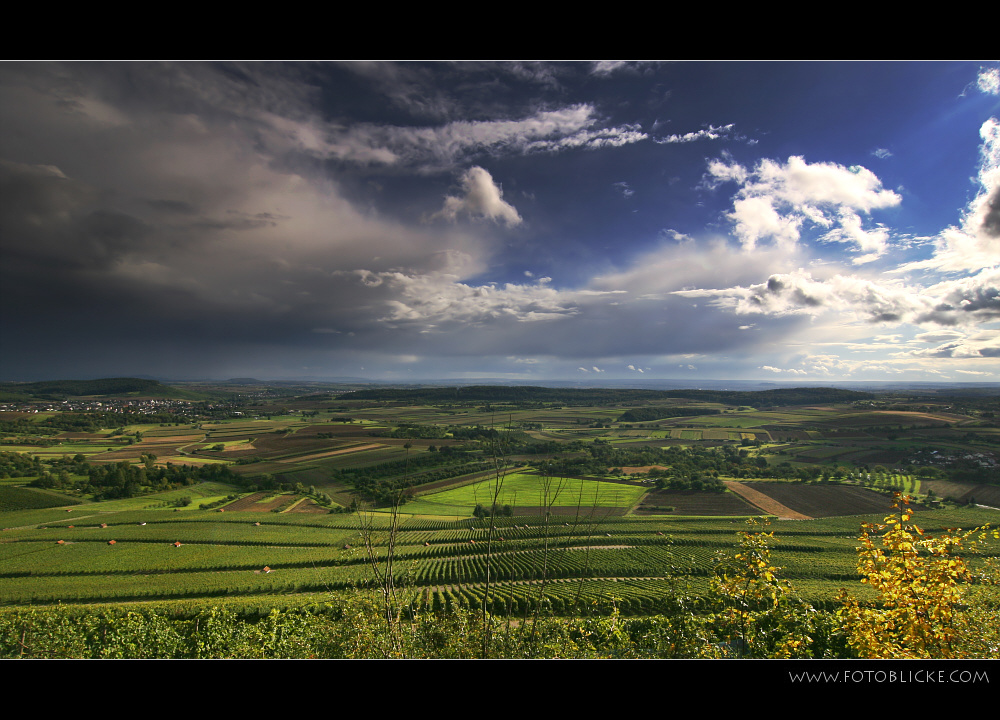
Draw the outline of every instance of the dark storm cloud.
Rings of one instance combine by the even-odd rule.
[[[352,85],[360,114],[384,119],[386,101],[404,117],[419,120],[422,125],[428,120],[445,121],[457,118],[484,119],[513,114],[527,114],[540,106],[550,104],[553,93],[568,94],[567,82],[587,77],[590,66],[582,63],[480,62],[387,63],[383,62],[351,62],[340,64],[337,68],[364,80],[362,84]],[[377,111],[364,112],[365,107],[378,107]]]
[[[923,313],[918,318],[918,322],[932,322],[943,325],[953,325],[974,322],[987,322],[1000,318],[1000,269],[986,268],[975,275],[959,280],[941,283],[939,292],[942,301],[937,303],[930,312]]]
[[[503,342],[474,336],[477,328],[506,337],[519,348],[549,349],[542,325],[555,314],[572,313],[573,302],[544,291],[500,291],[465,285],[457,281],[483,269],[491,234],[480,226],[473,237],[461,227],[407,226],[361,212],[345,200],[316,158],[404,164],[421,173],[427,164],[451,167],[457,158],[481,151],[546,152],[620,145],[642,139],[641,133],[601,126],[591,106],[579,104],[544,110],[522,101],[519,117],[470,119],[459,110],[487,97],[472,91],[476,75],[494,73],[500,86],[546,83],[524,66],[511,73],[475,67],[451,107],[439,102],[441,117],[460,116],[431,127],[325,123],[315,110],[316,88],[304,81],[316,68],[301,66],[170,64],[28,64],[4,68],[5,125],[14,131],[0,147],[12,157],[58,157],[59,166],[4,160],[3,238],[9,305],[32,308],[33,317],[6,325],[16,336],[42,338],[30,329],[38,325],[101,345],[129,337],[132,327],[188,345],[230,348],[248,344],[310,348],[362,347],[393,352],[404,346],[403,334],[432,335],[438,327],[451,327],[457,339],[432,344],[439,354],[483,347],[502,349]],[[417,88],[433,82],[431,69],[380,65],[350,71],[384,73],[382,88],[410,108]],[[515,224],[517,209],[499,202],[499,188],[489,181],[496,198],[483,196],[471,210]],[[377,292],[359,292],[355,271],[375,276],[395,271]],[[580,347],[574,324],[563,331],[559,355]],[[87,332],[88,319],[114,317],[114,331],[105,322]]]
[[[882,230],[857,214],[894,204],[871,172],[827,161],[734,159],[713,174],[744,189],[754,175],[753,204],[739,205],[702,182],[706,160],[690,141],[735,145],[737,127],[721,105],[684,125],[669,118],[673,142],[653,143],[650,92],[668,98],[666,80],[693,68],[559,63],[293,63],[11,63],[0,67],[0,221],[3,354],[0,373],[85,368],[170,375],[255,374],[253,369],[390,358],[430,375],[451,361],[485,373],[513,355],[526,367],[541,356],[584,367],[605,366],[586,359],[625,357],[630,364],[666,356],[771,353],[819,326],[827,313],[873,322],[971,325],[1000,318],[995,272],[915,289],[878,276],[854,277],[829,248],[849,242],[864,250]],[[804,236],[778,243],[767,209],[842,228],[817,251]],[[761,236],[754,245],[718,229],[729,208],[737,227]],[[996,224],[995,194],[985,224]],[[858,213],[834,213],[838,203]]]
[[[998,186],[990,196],[986,204],[986,211],[983,217],[981,228],[983,232],[991,237],[1000,237],[1000,186]]]
[[[71,181],[56,167],[45,165],[29,165],[0,159],[0,191],[4,200],[0,209],[5,219],[15,215],[28,219],[32,224],[42,225],[52,217],[62,217],[87,203],[94,201],[96,194],[93,189]]]
[[[762,288],[756,288],[754,294],[749,298],[750,302],[762,307],[772,305],[773,301],[766,298],[765,293],[770,294],[776,297],[781,297],[789,287],[779,276],[771,276],[766,283],[766,291]],[[810,295],[801,287],[793,287],[786,300],[795,306],[808,308],[821,306],[823,302],[819,299]]]
[[[92,269],[109,267],[126,254],[140,246],[149,236],[149,229],[139,220],[121,212],[100,208],[97,193],[90,187],[66,178],[57,168],[0,162],[0,194],[5,199],[0,208],[0,243],[7,262],[21,264],[23,270],[30,270],[30,263],[39,263],[37,270],[46,271],[55,266],[69,266]]]
[[[897,313],[887,312],[875,312],[877,313],[872,313],[870,318],[871,322],[897,322],[901,320],[901,315]]]
[[[150,233],[145,224],[133,217],[122,213],[106,210],[95,210],[81,219],[78,234],[85,247],[86,255],[102,264],[110,264],[140,244]]]
[[[268,212],[249,214],[236,211],[227,211],[227,219],[216,220],[208,219],[197,221],[191,225],[195,228],[214,231],[225,230],[233,230],[237,231],[258,229],[268,227],[276,227],[279,220],[284,219],[280,216]]]
[[[167,213],[173,213],[181,215],[191,215],[197,213],[197,207],[192,203],[174,200],[153,199],[145,201],[153,209]]]
[[[808,294],[798,287],[794,293],[794,301],[799,305],[805,307],[819,307],[823,305],[823,301]]]
[[[259,108],[233,92],[234,77],[198,66],[129,68],[149,81],[135,95],[118,86],[127,83],[117,68],[69,65],[58,71],[46,65],[21,68],[32,82],[9,82],[2,91],[25,101],[21,106],[5,102],[6,152],[59,157],[60,166],[0,159],[0,240],[3,252],[4,338],[16,342],[30,337],[37,348],[59,346],[72,337],[77,348],[91,347],[106,357],[114,355],[113,345],[146,338],[127,354],[154,362],[161,352],[149,338],[167,338],[181,347],[214,348],[223,355],[244,344],[330,347],[340,336],[316,335],[314,328],[356,331],[375,322],[383,311],[356,303],[357,289],[336,273],[362,266],[397,264],[428,271],[446,265],[474,270],[479,241],[453,229],[410,228],[357,212],[322,175],[315,177],[288,168],[290,146],[283,136],[261,145]],[[34,360],[5,355],[5,367],[30,368]],[[269,95],[266,82],[250,84],[248,94]],[[58,147],[68,133],[78,140]],[[287,121],[303,133],[309,126]],[[54,151],[42,151],[51,137]],[[23,107],[36,107],[30,119]],[[8,81],[15,68],[4,68]]]

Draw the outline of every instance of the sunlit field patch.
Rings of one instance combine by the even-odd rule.
[[[537,475],[525,473],[513,473],[502,480],[497,504],[516,506],[564,506],[628,508],[637,503],[646,491],[644,487],[577,478],[559,479],[547,479]],[[439,514],[452,514],[444,511],[444,506],[451,508],[464,508],[467,515],[477,504],[492,505],[498,482],[493,479],[424,496],[405,506],[406,512],[423,514],[423,509],[434,510]]]

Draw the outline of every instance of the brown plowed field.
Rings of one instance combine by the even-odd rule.
[[[257,456],[261,454],[254,448],[248,449],[227,449],[220,451],[208,450],[204,448],[212,447],[212,445],[206,445],[199,449],[193,451],[194,453],[207,458],[214,458],[229,461],[235,461],[241,458],[246,457]],[[190,447],[187,452],[193,452]]]
[[[290,434],[270,432],[247,434],[254,437],[254,445],[263,453],[281,453],[302,452],[311,450],[320,451],[342,447],[344,441],[352,438],[371,443],[372,437],[366,429],[361,426],[339,426],[332,424],[328,426],[315,425],[302,428]],[[320,438],[319,433],[331,433],[335,438]],[[349,427],[351,432],[344,432]]]
[[[759,514],[760,510],[735,493],[720,493],[684,491],[657,490],[647,494],[640,505],[636,508],[635,515],[738,516]],[[657,507],[674,507],[673,511],[656,510]]]
[[[376,442],[371,444],[343,448],[302,456],[297,456],[290,458],[279,459],[277,462],[284,463],[294,463],[303,462],[345,454],[365,451],[383,447],[385,446]]]
[[[27,418],[32,418],[36,413],[20,411],[8,411],[4,410],[0,416],[5,420],[17,420]]]
[[[971,496],[977,504],[985,505],[989,507],[1000,508],[1000,487],[980,484],[976,485],[943,480],[922,480],[920,488],[922,493],[932,489],[939,498],[950,497],[960,502],[967,502]]]
[[[863,458],[863,462],[869,464],[882,464],[887,466],[904,464],[908,463],[913,451],[905,450],[875,450],[858,455]]]
[[[335,435],[367,435],[370,426],[354,424],[332,423],[310,425],[298,429],[296,434],[314,435],[320,433],[331,433]]]
[[[799,441],[810,441],[811,439],[807,431],[789,429],[779,426],[767,426],[767,430],[771,438],[776,442],[792,440]]]
[[[178,454],[177,448],[188,443],[175,444],[160,444],[150,447],[144,444],[131,446],[122,449],[88,457],[87,462],[92,463],[103,463],[120,462],[124,460],[133,461],[138,461],[142,454],[151,452],[161,458]]]
[[[142,445],[177,444],[183,444],[201,441],[206,434],[199,432],[195,433],[170,435],[152,436],[144,435]]]
[[[267,503],[257,502],[271,493],[259,492],[242,498],[224,507],[225,512],[255,511],[253,512],[266,512],[281,506],[288,502],[288,496],[282,495],[277,496]]]
[[[810,519],[810,517],[791,509],[782,503],[755,489],[736,481],[724,481],[728,489],[739,495],[748,502],[770,515],[774,515],[781,519]]]
[[[798,483],[778,482],[756,482],[742,484],[744,488],[749,488],[772,502],[785,508],[793,513],[791,519],[811,518],[832,517],[879,513],[889,510],[891,500],[885,495],[859,486],[847,485],[807,485]],[[787,515],[776,513],[782,518]]]
[[[329,510],[318,505],[311,498],[307,498],[303,501],[298,503],[287,512],[298,513],[328,514]]]

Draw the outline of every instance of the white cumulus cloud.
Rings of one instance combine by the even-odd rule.
[[[704,129],[683,134],[675,134],[661,138],[657,138],[653,141],[659,144],[686,143],[704,139],[718,139],[727,136],[734,127],[733,123],[723,126],[710,126]]]
[[[869,214],[874,210],[897,206],[902,198],[893,191],[882,188],[881,182],[875,174],[861,166],[846,167],[835,163],[808,163],[800,156],[791,156],[785,164],[764,158],[752,172],[735,163],[716,160],[708,164],[709,187],[733,180],[742,186],[734,199],[733,211],[729,215],[735,226],[734,231],[746,250],[753,250],[760,242],[771,241],[779,246],[790,247],[798,243],[806,223],[828,229],[824,238],[853,244],[866,253],[865,259],[872,259],[884,253],[888,236],[884,230],[866,230],[858,213]]]
[[[494,181],[490,173],[481,167],[475,166],[464,173],[461,179],[463,196],[446,196],[443,208],[434,216],[454,220],[461,214],[483,218],[513,226],[520,224],[523,220],[516,209],[504,200],[502,190]]]
[[[930,268],[953,272],[976,270],[997,265],[1000,261],[1000,121],[995,117],[990,117],[980,128],[981,145],[980,150],[981,163],[978,174],[980,190],[967,207],[959,227],[951,226],[941,232],[935,242],[935,253],[930,259],[903,265],[899,270]]]
[[[977,85],[980,90],[985,93],[995,95],[1000,94],[1000,69],[996,68],[982,68],[977,78]]]

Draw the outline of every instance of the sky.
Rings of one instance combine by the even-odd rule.
[[[252,377],[267,379],[357,377],[400,382],[429,378],[586,381],[738,379],[783,382],[1000,382],[1000,66],[999,62],[602,62],[0,63],[0,381],[145,375],[169,379]]]

